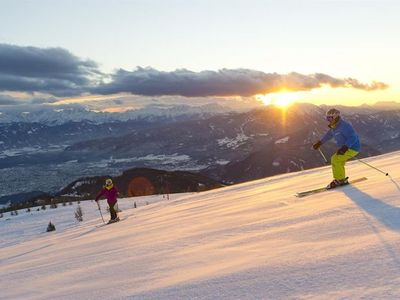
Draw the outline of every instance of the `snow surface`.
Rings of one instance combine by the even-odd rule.
[[[230,138],[226,137],[221,139],[218,139],[217,142],[219,146],[225,146],[228,148],[235,149],[239,147],[245,143],[249,138],[249,137],[244,134],[244,133],[240,133],[234,138]]]
[[[285,137],[276,141],[275,140],[275,144],[281,144],[286,143],[288,142],[290,137],[288,136]]]
[[[400,299],[400,151],[389,154],[364,160],[389,172],[392,177],[387,177],[356,161],[347,164],[348,175],[352,178],[367,176],[368,180],[355,185],[303,198],[295,198],[294,193],[325,185],[331,178],[329,167],[282,175],[210,191],[193,194],[172,195],[171,200],[165,200],[160,196],[124,199],[120,200],[122,222],[97,228],[101,221],[94,202],[83,202],[84,222],[76,224],[72,215],[76,205],[27,214],[23,212],[13,218],[6,214],[0,221],[0,299]],[[50,218],[57,228],[56,232],[44,233]],[[132,209],[133,201],[142,201],[138,209]]]

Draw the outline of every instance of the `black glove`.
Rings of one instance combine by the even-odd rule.
[[[343,155],[349,148],[345,145],[343,146],[339,149],[338,149],[336,153],[339,155]]]
[[[314,150],[316,150],[323,144],[321,143],[323,142],[319,141],[314,144],[312,145],[314,146],[312,146]]]

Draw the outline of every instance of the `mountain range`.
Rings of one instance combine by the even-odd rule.
[[[238,111],[238,109],[233,109],[222,105],[211,103],[200,105],[187,105],[183,104],[175,105],[170,105],[163,103],[153,103],[137,109],[131,109],[118,112],[111,112],[94,110],[84,105],[79,104],[59,105],[52,105],[30,106],[2,107],[0,114],[0,123],[38,123],[52,126],[65,124],[65,123],[86,121],[94,124],[98,124],[114,122],[123,122],[133,120],[146,120],[148,121],[160,119],[164,119],[178,121],[182,119],[186,119],[191,116],[198,115],[209,116],[232,111]]]
[[[324,116],[327,107],[308,104],[296,104],[286,109],[270,106],[246,112],[234,112],[214,114],[182,114],[178,119],[161,116],[152,116],[148,119],[94,123],[87,120],[60,124],[29,123],[25,122],[0,124],[0,166],[2,173],[3,184],[0,188],[0,196],[39,190],[47,192],[57,192],[71,182],[85,176],[118,175],[130,168],[151,168],[167,170],[186,170],[203,174],[215,180],[228,184],[320,166],[325,164],[318,152],[311,150],[311,145],[328,129]],[[375,110],[370,107],[341,108],[345,118],[353,124],[362,141],[362,150],[359,157],[365,157],[400,149],[400,110]],[[327,157],[337,149],[333,142],[322,147]]]

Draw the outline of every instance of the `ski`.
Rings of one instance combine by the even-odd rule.
[[[113,224],[118,223],[127,219],[129,216],[125,216],[125,217],[119,219],[121,220],[109,223],[104,223],[96,226],[96,228],[98,228],[106,226]]]
[[[334,190],[338,188],[344,187],[350,184],[350,185],[356,183],[367,180],[366,176],[352,180],[350,180],[348,184],[336,187],[337,188],[328,189],[327,187],[319,188],[301,192],[297,192],[295,196],[299,198],[327,191]]]

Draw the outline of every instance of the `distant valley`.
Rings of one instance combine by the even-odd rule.
[[[0,124],[0,165],[2,177],[1,196],[34,191],[57,192],[74,180],[85,176],[118,175],[127,169],[144,167],[166,170],[186,170],[203,174],[213,179],[228,184],[320,166],[324,164],[319,154],[311,150],[311,146],[327,129],[324,115],[326,108],[308,104],[298,104],[292,106],[286,111],[271,106],[246,112],[221,112],[217,114],[196,113],[192,114],[184,113],[178,117],[164,116],[148,116],[142,119],[106,122],[94,122],[86,120],[51,125],[43,123],[16,122]],[[345,118],[352,122],[361,137],[363,148],[360,158],[400,149],[400,110],[384,110],[361,107],[354,108],[348,107],[342,110]],[[324,146],[327,156],[335,150],[335,145],[331,143]]]

